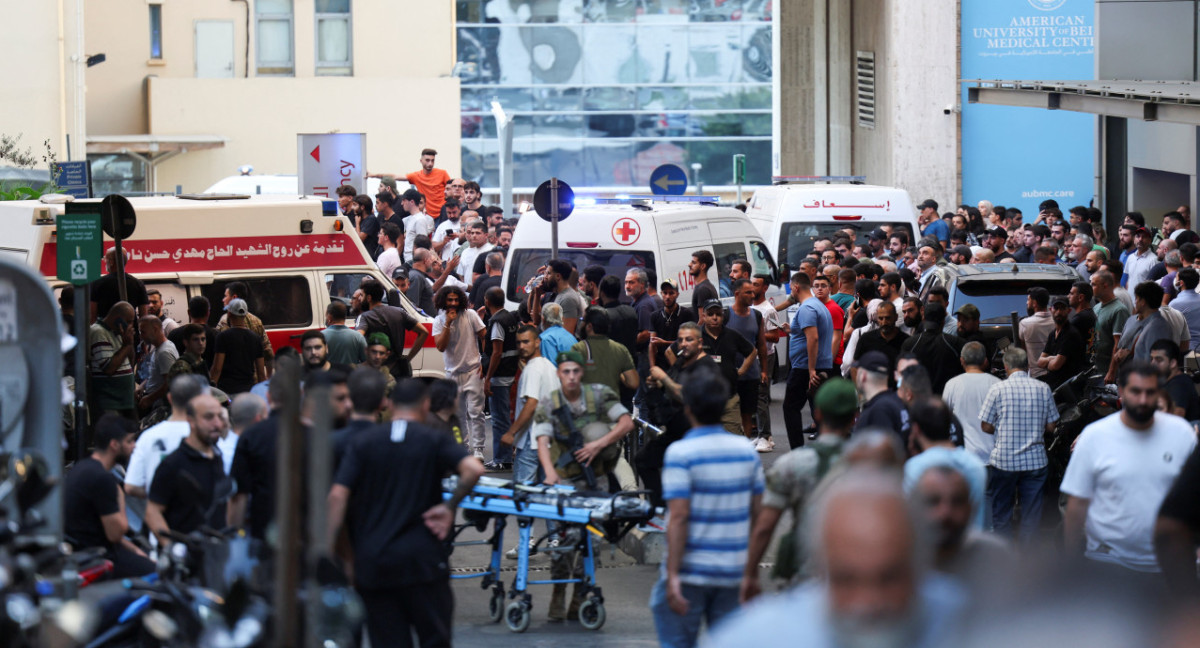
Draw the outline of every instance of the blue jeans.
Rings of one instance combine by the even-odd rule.
[[[488,398],[491,415],[493,442],[493,451],[492,458],[494,462],[509,463],[513,462],[513,453],[512,448],[501,443],[501,438],[508,430],[511,424],[511,415],[510,398],[511,384],[507,385],[497,384],[497,379],[493,378],[491,382],[492,395]]]
[[[1012,538],[1012,522],[1014,503],[1019,500],[1022,510],[1019,534],[1020,541],[1024,543],[1032,541],[1038,530],[1042,515],[1044,488],[1047,476],[1047,468],[1028,471],[1006,471],[987,465],[988,480],[986,492],[992,515],[993,531],[999,535]]]
[[[536,450],[532,444],[532,438],[527,430],[526,435],[526,447],[517,447],[514,451],[514,466],[513,481],[518,484],[532,484],[539,483],[538,476],[540,466]]]
[[[739,588],[735,586],[723,587],[682,584],[682,593],[689,603],[688,613],[680,617],[668,607],[666,577],[662,575],[652,589],[650,604],[660,645],[664,648],[690,648],[696,644],[702,621],[706,622],[710,630],[724,618],[739,607]]]

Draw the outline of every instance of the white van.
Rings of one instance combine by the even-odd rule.
[[[867,245],[867,234],[879,226],[890,226],[892,232],[902,231],[908,234],[910,244],[916,243],[918,237],[917,212],[907,192],[898,188],[859,184],[864,179],[859,177],[780,177],[774,177],[774,185],[757,190],[747,206],[747,214],[765,240],[778,263],[794,270],[813,247],[814,241],[824,237],[832,238],[840,230],[854,230],[856,244]]]
[[[262,320],[273,347],[296,346],[303,332],[324,327],[326,306],[334,299],[347,303],[365,276],[379,280],[387,288],[389,303],[398,303],[428,329],[433,323],[406,299],[370,258],[347,218],[337,213],[337,201],[310,197],[267,195],[215,198],[202,195],[129,198],[137,216],[136,232],[122,243],[129,254],[128,271],[162,294],[165,313],[177,321],[187,322],[187,301],[198,294],[207,297],[211,305],[210,324],[217,324],[226,285],[237,280],[247,284],[250,310]],[[64,284],[56,279],[57,247],[54,216],[64,212],[65,206],[37,201],[0,202],[0,252],[40,272],[53,289]],[[414,376],[444,377],[444,362],[430,335],[422,351],[412,361]],[[106,250],[115,244],[106,235],[104,245]],[[410,332],[406,344],[413,344],[416,335]]]
[[[602,265],[610,274],[623,278],[628,268],[654,269],[659,285],[666,278],[674,279],[680,287],[680,304],[689,305],[695,283],[687,269],[694,251],[705,248],[714,254],[715,264],[708,277],[721,287],[723,297],[728,293],[728,277],[733,261],[742,258],[749,260],[755,274],[777,275],[775,263],[765,241],[743,213],[738,210],[695,201],[635,199],[631,200],[599,200],[593,205],[577,204],[572,214],[558,225],[559,257],[573,263],[580,271],[591,265]],[[550,224],[531,211],[521,216],[515,229],[502,280],[511,309],[528,298],[526,284],[550,258],[551,240]],[[767,294],[773,301],[782,297],[782,291],[777,286]]]

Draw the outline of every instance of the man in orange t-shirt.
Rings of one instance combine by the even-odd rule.
[[[421,151],[420,162],[423,170],[410,173],[403,176],[408,182],[416,187],[425,198],[426,213],[434,219],[438,219],[445,197],[445,187],[452,179],[446,170],[434,168],[437,151],[428,147]],[[377,176],[382,178],[386,175],[382,174]]]

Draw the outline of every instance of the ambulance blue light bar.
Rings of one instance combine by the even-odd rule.
[[[703,195],[699,196],[693,195],[630,195],[628,200],[633,201],[655,202],[662,203],[716,203],[720,200],[719,196],[713,195]]]
[[[800,183],[832,183],[837,182],[841,183],[862,184],[866,183],[866,176],[773,176],[772,181],[773,185]]]
[[[322,200],[322,216],[338,216],[338,202],[335,200]]]

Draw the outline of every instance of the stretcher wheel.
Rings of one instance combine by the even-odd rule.
[[[524,632],[529,627],[531,619],[531,613],[529,605],[524,601],[517,600],[510,603],[505,610],[505,620],[508,627],[512,632]]]
[[[602,602],[595,598],[589,598],[580,605],[578,612],[579,622],[585,629],[592,630],[598,630],[603,626],[606,620],[606,611]]]
[[[504,616],[504,601],[505,597],[503,591],[496,589],[492,591],[488,606],[489,616],[492,623],[499,623]]]

